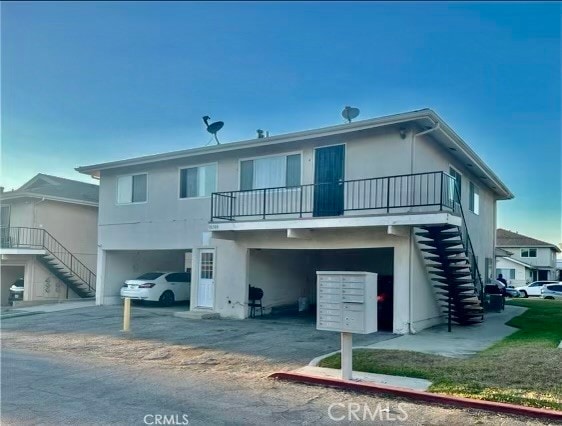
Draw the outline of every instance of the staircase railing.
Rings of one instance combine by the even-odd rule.
[[[462,219],[461,232],[461,238],[464,244],[465,249],[465,253],[469,261],[470,265],[472,265],[471,272],[472,278],[478,290],[478,297],[483,303],[484,293],[484,284],[478,267],[478,263],[470,237],[467,223],[462,206],[460,194],[458,186],[454,183],[454,191],[455,195],[454,210],[459,212]]]
[[[43,249],[55,258],[88,287],[88,291],[95,291],[96,275],[73,254],[45,229],[41,228],[19,227],[2,227],[0,230],[0,246],[3,248],[18,248]]]

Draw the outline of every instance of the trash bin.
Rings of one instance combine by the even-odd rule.
[[[489,300],[488,303],[488,309],[491,311],[501,312],[504,308],[504,299],[502,295],[495,294],[491,294],[487,296]]]

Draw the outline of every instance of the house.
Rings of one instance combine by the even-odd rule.
[[[377,272],[381,300],[379,324],[397,333],[413,332],[444,321],[450,296],[453,320],[465,324],[481,321],[481,306],[477,297],[485,280],[493,275],[497,201],[513,198],[513,194],[461,138],[432,109],[421,110],[294,133],[134,158],[76,168],[100,181],[99,238],[96,299],[98,304],[118,303],[123,281],[150,270],[192,270],[190,311],[213,312],[225,317],[248,318],[248,285],[262,288],[265,311],[294,305],[303,297],[313,306],[319,296],[316,292],[316,270],[333,270]]]
[[[523,286],[530,282],[538,280],[554,280],[558,279],[556,267],[556,254],[562,252],[556,245],[529,237],[521,234],[500,228],[497,231],[497,247],[511,252],[511,256],[500,256],[496,258],[496,274],[501,273],[510,284],[516,286]]]
[[[16,279],[24,277],[24,289],[23,300],[30,302],[46,301],[82,297],[93,297],[95,293],[95,269],[97,261],[97,233],[98,185],[91,184],[43,174],[38,174],[16,190],[0,193],[1,222],[0,233],[1,281],[2,306],[8,304],[9,288]]]

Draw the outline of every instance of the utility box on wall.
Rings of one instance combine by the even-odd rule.
[[[368,272],[332,271],[317,271],[317,330],[364,334],[378,332],[377,315],[378,311],[377,302],[377,274]]]

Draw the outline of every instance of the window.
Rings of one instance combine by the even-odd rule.
[[[301,154],[292,154],[294,155],[283,156],[267,157],[241,161],[240,170],[240,189],[245,190],[282,187],[291,187],[300,186],[301,182]]]
[[[473,182],[470,182],[470,189],[469,206],[469,210],[476,214],[479,214],[479,194],[478,187],[475,186]]]
[[[184,282],[186,283],[191,281],[190,278],[190,274],[184,273],[170,273],[172,274],[168,274],[165,278],[167,282]]]
[[[515,269],[509,268],[497,268],[496,271],[496,276],[499,276],[499,274],[502,274],[502,277],[506,279],[515,279]]]
[[[216,191],[216,186],[217,164],[212,164],[210,165],[181,169],[180,172],[180,198],[184,198],[207,197]]]
[[[153,280],[158,278],[163,275],[163,273],[157,272],[148,272],[138,277],[137,280]]]
[[[537,256],[537,249],[535,248],[524,248],[526,249],[521,249],[521,257],[530,258],[536,258]]]
[[[118,184],[117,199],[119,204],[125,204],[145,202],[147,201],[147,174],[137,174],[139,175],[118,176]]]
[[[449,174],[453,177],[454,181],[454,186],[450,186],[450,199],[454,199],[455,201],[460,203],[461,198],[462,180],[462,176],[458,171],[451,167],[450,166]],[[455,193],[455,189],[456,187],[456,191]]]

